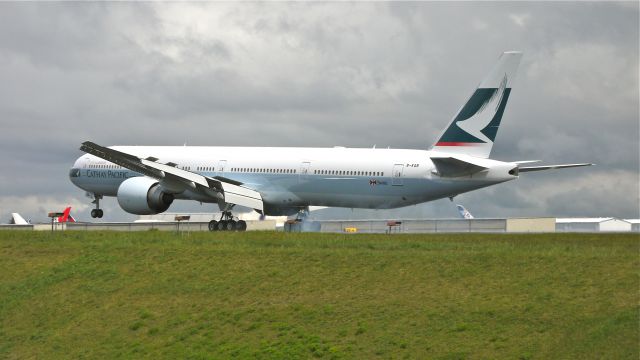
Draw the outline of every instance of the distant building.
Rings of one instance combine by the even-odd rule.
[[[631,231],[634,232],[640,232],[640,219],[625,219],[625,221],[629,222],[631,225]]]
[[[630,232],[632,229],[632,224],[628,221],[611,217],[605,218],[556,218],[556,231],[561,232]]]

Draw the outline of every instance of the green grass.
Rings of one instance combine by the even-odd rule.
[[[290,234],[267,232],[229,233],[168,233],[70,232],[0,232],[0,358],[316,358],[497,358],[520,359],[576,358],[639,359],[640,239],[637,234],[427,235],[390,235]]]

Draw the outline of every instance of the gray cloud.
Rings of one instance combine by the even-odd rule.
[[[597,167],[523,176],[520,180],[458,197],[477,216],[584,215],[639,217],[638,3],[433,3],[42,3],[0,3],[0,150],[2,154],[0,180],[0,221],[16,210],[41,221],[45,208],[70,204],[85,212],[89,201],[67,181],[67,170],[78,155],[79,142],[89,139],[106,144],[329,146],[427,148],[503,50],[518,49],[526,53],[492,156],[506,160],[542,159],[549,163],[593,161]],[[337,210],[323,216],[377,217],[408,216],[455,216],[455,209],[446,199],[418,206],[386,212]],[[112,199],[105,202],[108,219],[128,218]],[[179,204],[179,210],[194,205]]]

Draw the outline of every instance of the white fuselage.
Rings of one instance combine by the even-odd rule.
[[[517,164],[481,159],[488,169],[472,175],[456,177],[440,177],[430,157],[447,155],[440,152],[418,150],[341,148],[215,147],[181,146],[117,146],[111,148],[143,158],[152,157],[163,163],[173,162],[179,168],[207,176],[233,180],[259,192],[263,197],[266,215],[288,214],[308,206],[318,206],[381,209],[396,208],[448,197],[517,178],[509,173]],[[91,193],[107,196],[116,196],[120,184],[128,178],[142,175],[92,155],[86,154],[77,159],[71,172],[71,181],[77,186]],[[216,202],[211,198],[188,190],[175,196],[179,199],[187,199],[205,202]]]

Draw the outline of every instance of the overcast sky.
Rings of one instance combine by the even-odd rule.
[[[542,159],[545,163],[594,162],[596,167],[524,174],[516,181],[462,195],[455,199],[478,217],[536,216],[614,216],[627,218],[639,216],[639,116],[638,3],[554,3],[464,3],[9,3],[0,3],[0,222],[5,222],[13,211],[39,222],[46,219],[46,212],[72,205],[77,219],[89,220],[90,200],[68,181],[68,169],[80,154],[79,143],[88,139],[104,145],[192,145],[389,147],[427,149],[505,49],[525,52],[491,157],[500,160]],[[394,211],[333,210],[324,217],[456,217],[455,206],[446,199]],[[104,201],[105,220],[130,219],[112,198]],[[217,205],[191,205],[178,202],[169,210],[217,211]]]

